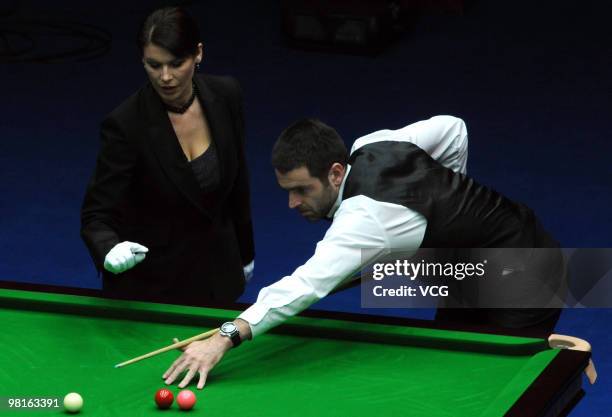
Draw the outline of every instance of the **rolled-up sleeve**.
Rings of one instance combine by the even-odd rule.
[[[352,148],[351,153],[362,146],[379,141],[405,141],[413,143],[422,149],[444,166],[462,174],[466,173],[468,153],[468,135],[466,126],[463,120],[453,116],[441,115],[417,122],[395,130],[382,130],[371,133],[356,140]]]

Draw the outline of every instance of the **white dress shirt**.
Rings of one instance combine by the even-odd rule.
[[[261,290],[255,303],[238,317],[249,323],[254,338],[302,311],[344,283],[355,278],[356,273],[364,266],[393,249],[408,252],[418,250],[426,231],[427,221],[422,215],[401,205],[377,201],[362,195],[342,200],[344,185],[350,171],[348,166],[338,197],[328,216],[334,220],[321,241],[317,243],[314,255],[303,265],[287,276]],[[396,130],[380,130],[357,139],[351,149],[351,154],[364,145],[381,141],[406,141],[415,144],[446,167],[465,174],[467,161],[467,131],[463,120],[450,116],[435,116],[430,119],[418,122]]]

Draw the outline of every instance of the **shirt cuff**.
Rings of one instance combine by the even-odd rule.
[[[269,311],[269,309],[264,306],[260,304],[255,303],[237,317],[245,321],[249,324],[251,331],[252,338],[254,338],[260,334],[264,333],[272,326],[264,326],[264,318]]]

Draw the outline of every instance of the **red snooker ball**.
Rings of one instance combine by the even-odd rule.
[[[181,410],[190,410],[195,404],[196,400],[196,396],[192,391],[188,390],[183,390],[178,393],[177,398],[177,402]]]
[[[156,393],[154,398],[157,405],[160,409],[165,409],[169,408],[172,404],[174,399],[174,396],[170,390],[163,388],[164,389],[159,389]]]

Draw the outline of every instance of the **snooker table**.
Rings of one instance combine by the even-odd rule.
[[[517,331],[499,335],[490,330],[450,329],[428,321],[389,318],[351,314],[317,312],[294,318],[284,325],[229,352],[209,376],[207,386],[200,392],[191,386],[198,399],[191,416],[376,416],[447,417],[566,416],[583,395],[582,374],[590,358],[590,352],[550,349],[546,337],[526,336]],[[152,400],[156,390],[165,386],[160,377],[179,353],[169,352],[115,370],[115,364],[170,344],[173,337],[185,339],[234,318],[238,309],[199,307],[102,298],[98,291],[29,285],[9,285],[0,283],[0,317],[3,327],[0,337],[0,416],[43,416],[64,415],[60,400],[66,393],[76,391],[84,397],[83,416],[156,416],[185,415],[175,404],[168,410],[158,410]],[[60,408],[20,409],[7,407],[9,398],[59,398]],[[175,385],[169,388],[176,395],[179,390]]]

